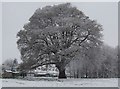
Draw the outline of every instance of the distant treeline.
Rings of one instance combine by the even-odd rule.
[[[120,59],[118,58],[119,56],[119,49],[120,51],[119,47],[117,47],[113,48],[106,45],[102,45],[104,46],[100,48],[102,49],[92,49],[86,52],[86,54],[83,58],[83,55],[79,55],[76,59],[70,62],[67,67],[67,72],[69,72],[71,77],[78,78],[115,78],[120,77],[120,72],[119,74],[120,68],[119,69],[120,63]]]

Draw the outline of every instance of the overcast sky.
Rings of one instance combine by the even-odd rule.
[[[37,8],[39,8],[43,7],[47,5],[50,5],[59,4],[58,2],[50,3],[51,2],[42,3],[38,2],[34,3],[28,3],[23,2],[19,3],[10,3],[6,2],[8,3],[3,3],[2,12],[3,16],[2,21],[3,26],[2,33],[2,51],[3,61],[10,58],[16,58],[20,60],[20,54],[18,49],[17,48],[16,40],[17,41],[16,35],[19,30],[22,29],[23,26],[33,14]],[[117,4],[119,3],[105,2],[102,3],[98,2],[91,2],[83,3],[78,2],[74,3],[72,1],[72,5],[76,7],[80,10],[82,11],[93,20],[97,20],[97,22],[103,25],[103,29],[104,29],[103,33],[104,37],[103,38],[105,43],[113,47],[117,46],[118,42],[118,11]]]

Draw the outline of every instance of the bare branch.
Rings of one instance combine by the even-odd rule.
[[[47,62],[49,63],[42,62],[42,63],[31,66],[31,69],[34,69],[40,66],[51,64],[56,64],[56,62]]]
[[[79,44],[83,43],[88,37],[90,35],[88,30],[88,33],[86,37],[82,40],[81,41]]]

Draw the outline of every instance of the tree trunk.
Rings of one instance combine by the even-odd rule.
[[[59,74],[58,78],[61,79],[66,79],[67,78],[65,73],[65,69],[61,70],[59,70]]]
[[[58,78],[61,79],[66,79],[67,77],[65,73],[65,67],[61,66],[62,64],[59,63],[59,64],[55,66],[58,68],[59,72]]]

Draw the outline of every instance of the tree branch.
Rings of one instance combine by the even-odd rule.
[[[31,66],[31,69],[34,69],[40,66],[46,65],[49,64],[56,64],[56,62],[47,62],[49,63],[42,62],[42,63]]]
[[[80,44],[86,40],[90,34],[88,30],[88,33],[83,40],[81,40]],[[78,41],[79,38],[77,37],[76,39],[71,42],[71,44],[72,44],[77,41]]]
[[[78,40],[80,38],[77,38],[70,43],[72,44]]]
[[[81,40],[80,44],[83,42],[87,39],[89,35],[89,30],[88,33],[86,37],[82,40]]]

